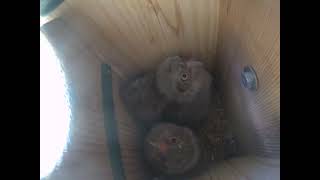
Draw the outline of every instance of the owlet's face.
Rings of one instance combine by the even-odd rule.
[[[186,92],[190,87],[192,84],[192,73],[191,68],[189,68],[186,62],[180,61],[178,62],[173,62],[170,68],[171,70],[173,82],[173,86],[177,92],[182,93]]]
[[[200,88],[199,82],[197,82],[201,75],[200,71],[203,70],[203,65],[201,62],[192,60],[185,60],[179,59],[181,60],[173,61],[170,67],[171,85],[172,89],[173,87],[173,92],[180,102],[188,101],[193,98]]]
[[[201,89],[209,87],[210,81],[210,77],[209,73],[205,69],[203,63],[190,59],[184,59],[178,56],[173,56],[175,57],[170,57],[160,64],[157,70],[157,86],[160,92],[161,93],[170,100],[180,103],[188,102],[192,102]]]
[[[191,130],[171,124],[164,123],[154,127],[151,131],[147,136],[145,144],[147,158],[155,168],[167,174],[177,174],[185,172],[191,168],[195,165],[199,157],[199,148],[196,139]]]

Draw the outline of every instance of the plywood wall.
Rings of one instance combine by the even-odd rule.
[[[62,63],[72,95],[73,119],[71,123],[71,136],[70,143],[60,166],[51,175],[50,180],[63,179],[71,180],[92,179],[96,180],[108,178],[112,180],[113,176],[113,171],[110,165],[109,148],[107,142],[106,136],[102,103],[101,70],[101,64],[106,63],[112,65],[112,79],[115,120],[117,121],[119,142],[121,149],[121,153],[126,178],[133,180],[148,179],[147,174],[143,168],[144,163],[141,159],[141,148],[138,143],[140,139],[138,130],[135,124],[125,111],[119,98],[118,91],[119,84],[126,74],[132,69],[126,65],[119,64],[114,61],[120,58],[107,43],[104,42],[102,35],[96,26],[91,26],[91,20],[75,12],[67,12],[53,18],[49,23],[44,25],[41,29],[48,39]]]
[[[120,64],[125,64],[138,70],[142,70],[152,68],[167,56],[179,54],[184,55],[192,55],[200,58],[211,66],[214,61],[217,40],[219,0],[117,0],[66,0],[60,9],[69,13],[73,11],[86,17],[92,21],[92,26],[96,26],[102,33],[105,40],[121,58],[115,60]]]
[[[245,152],[255,153],[259,155],[274,157],[279,157],[280,153],[280,0],[225,0],[220,2],[219,38],[217,49],[217,65],[216,69],[219,73],[224,92],[227,110],[229,117],[233,122],[241,141],[242,146]],[[241,87],[240,83],[241,81],[240,76],[242,68],[247,65],[252,65],[257,74],[259,83],[259,89],[255,92],[251,92]]]
[[[102,61],[92,48],[88,48],[88,42],[70,26],[68,19],[60,18],[52,21],[41,28],[41,29],[54,49],[57,56],[61,61],[65,73],[71,96],[72,112],[72,119],[70,127],[70,142],[59,167],[56,169],[48,179],[53,180],[86,180],[88,179],[103,180],[107,178],[112,180],[113,176],[108,155],[109,151],[106,144],[107,143],[104,126],[104,118],[102,105],[101,78],[100,66]]]

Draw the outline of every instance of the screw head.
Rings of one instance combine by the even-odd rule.
[[[253,68],[254,67],[249,66],[245,66],[241,74],[241,79],[243,87],[244,87],[250,90],[255,91],[256,91],[258,87],[257,78],[256,74]]]

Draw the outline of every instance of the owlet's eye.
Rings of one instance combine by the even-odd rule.
[[[188,74],[184,73],[182,74],[180,79],[183,81],[186,81],[188,78]]]
[[[170,142],[174,144],[177,143],[177,138],[175,137],[171,137],[170,140]]]

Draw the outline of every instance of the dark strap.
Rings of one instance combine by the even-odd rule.
[[[112,75],[110,66],[106,64],[101,65],[102,79],[102,86],[103,102],[104,120],[105,128],[107,139],[107,144],[109,151],[109,157],[112,170],[113,174],[114,180],[125,180],[125,176],[121,157],[119,140],[118,137],[118,131],[117,124],[116,120],[114,116],[113,93],[112,92]]]

